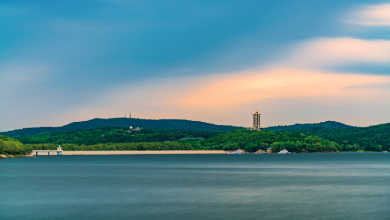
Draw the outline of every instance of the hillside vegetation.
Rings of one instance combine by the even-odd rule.
[[[272,147],[273,152],[277,152],[285,148],[286,149],[291,152],[322,152],[326,151],[328,152],[340,150],[340,146],[335,142],[329,141],[313,135],[296,132],[262,131],[254,131],[243,129],[239,130],[234,130],[230,132],[221,134],[215,137],[203,140],[191,141],[187,141],[196,149],[226,150],[231,150],[242,149],[248,152],[255,152],[261,149]]]
[[[25,149],[22,143],[19,142],[19,141],[6,136],[0,135],[0,154],[21,154],[25,153]]]
[[[354,127],[290,127],[291,131],[272,131],[266,130],[260,131],[252,131],[245,129],[239,129],[228,132],[219,132],[195,130],[167,129],[154,129],[146,128],[139,131],[127,132],[127,129],[118,127],[116,128],[109,127],[72,131],[50,134],[23,137],[19,137],[20,143],[18,140],[3,136],[0,136],[0,153],[13,154],[21,153],[35,149],[55,149],[60,143],[64,150],[173,150],[177,149],[216,150],[230,150],[243,149],[248,152],[254,152],[260,149],[271,147],[274,153],[284,148],[292,152],[326,152],[339,150],[344,151],[355,151],[363,149],[367,151],[377,151],[390,150],[390,123],[362,128]],[[180,140],[185,137],[190,137],[203,138],[205,139],[187,140]]]
[[[366,127],[360,128],[328,128],[324,127],[312,128],[307,128],[293,129],[293,131],[307,133],[321,137],[328,140],[337,142],[341,147],[342,151],[355,151],[359,149],[363,149],[367,151],[377,151],[390,150],[390,123],[384,124]]]
[[[137,142],[133,143],[112,143],[102,144],[84,145],[70,144],[66,144],[60,145],[64,151],[105,151],[126,150],[130,150],[128,151],[137,150],[141,151],[146,150],[195,150],[189,143],[173,142]],[[56,150],[58,145],[52,144],[24,144],[25,150],[30,152],[33,150]]]
[[[227,132],[233,129],[237,129],[241,127],[230,126],[226,125],[219,125],[196,121],[176,119],[161,119],[157,120],[149,119],[125,118],[114,118],[110,119],[94,119],[87,121],[78,122],[74,122],[64,126],[60,127],[48,127],[26,128],[5,132],[0,133],[2,135],[6,135],[12,137],[32,136],[33,135],[46,134],[78,130],[95,128],[108,127],[116,127],[129,128],[129,126],[147,128],[156,128],[175,129],[198,130],[208,131],[223,132]]]
[[[339,122],[331,121],[327,121],[323,122],[317,123],[297,124],[291,125],[275,126],[264,128],[265,130],[276,131],[292,131],[301,129],[322,128],[356,128],[356,127],[344,124]]]
[[[177,141],[183,138],[190,137],[210,138],[219,135],[221,132],[194,130],[164,129],[142,129],[139,131],[128,131],[127,129],[121,128],[103,127],[105,128],[99,128],[64,132],[32,136],[20,137],[17,139],[24,144],[37,144],[48,143],[57,145],[62,144],[91,145],[109,143],[123,143],[146,142],[154,142]]]
[[[243,149],[248,152],[255,152],[261,149],[271,147],[275,153],[285,148],[292,152],[334,152],[341,149],[337,143],[308,134],[293,132],[263,131],[254,131],[243,129],[234,130],[225,133],[197,131],[182,131],[143,129],[129,133],[124,128],[105,128],[101,129],[93,129],[47,135],[43,135],[19,138],[24,144],[25,151],[38,150],[55,150],[61,140],[63,150],[157,150],[230,150]],[[180,140],[184,137],[201,137],[206,139],[194,139]]]

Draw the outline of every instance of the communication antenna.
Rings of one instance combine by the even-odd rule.
[[[124,118],[126,118],[126,110],[125,113]]]

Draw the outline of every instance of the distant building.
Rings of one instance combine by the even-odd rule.
[[[128,131],[130,132],[133,131],[140,131],[140,128],[139,127],[135,128],[134,129],[131,125]]]
[[[272,150],[270,146],[268,149],[267,147],[267,153],[272,153]]]
[[[256,130],[260,131],[261,129],[260,122],[260,118],[261,114],[259,114],[258,109],[253,115],[253,125],[252,130]]]
[[[259,150],[255,153],[260,154],[265,154],[266,152],[266,150],[262,149]]]
[[[127,131],[129,133],[131,133],[133,131],[140,131],[140,128],[139,127],[135,128],[134,129],[131,125]]]

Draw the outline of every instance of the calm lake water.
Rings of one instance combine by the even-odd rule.
[[[257,219],[354,219],[390,219],[390,153],[343,153],[339,154],[242,155],[139,155],[107,156],[40,156],[36,158],[5,159],[0,161],[0,219],[46,220],[75,219],[149,219],[158,220]]]

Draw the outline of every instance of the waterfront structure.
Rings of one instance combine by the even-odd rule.
[[[61,155],[60,153],[59,155],[57,150],[33,150],[33,152],[31,154],[35,156],[51,156],[62,155],[62,151],[61,150]]]
[[[228,154],[242,154],[242,153],[239,148],[238,150],[236,150],[232,152],[228,152]]]
[[[253,125],[252,130],[256,130],[260,131],[261,130],[260,121],[260,117],[261,115],[258,110],[253,114]]]
[[[227,154],[227,152],[222,150],[153,150],[137,151],[133,151],[129,150],[125,151],[116,150],[114,151],[64,151],[63,150],[62,155],[134,155],[139,154],[137,155],[144,154],[196,154]],[[49,156],[56,155],[54,150],[33,150],[32,156]]]
[[[60,145],[57,147],[57,155],[62,155],[62,149]]]
[[[279,152],[277,153],[280,154],[288,154],[292,153],[287,151],[289,150],[286,149],[284,149]]]
[[[63,151],[61,146],[59,146],[58,145],[57,150],[33,150],[31,154],[31,155],[38,156],[48,156],[63,155]]]
[[[262,149],[260,149],[255,153],[260,154],[265,154],[266,152],[266,150]]]

